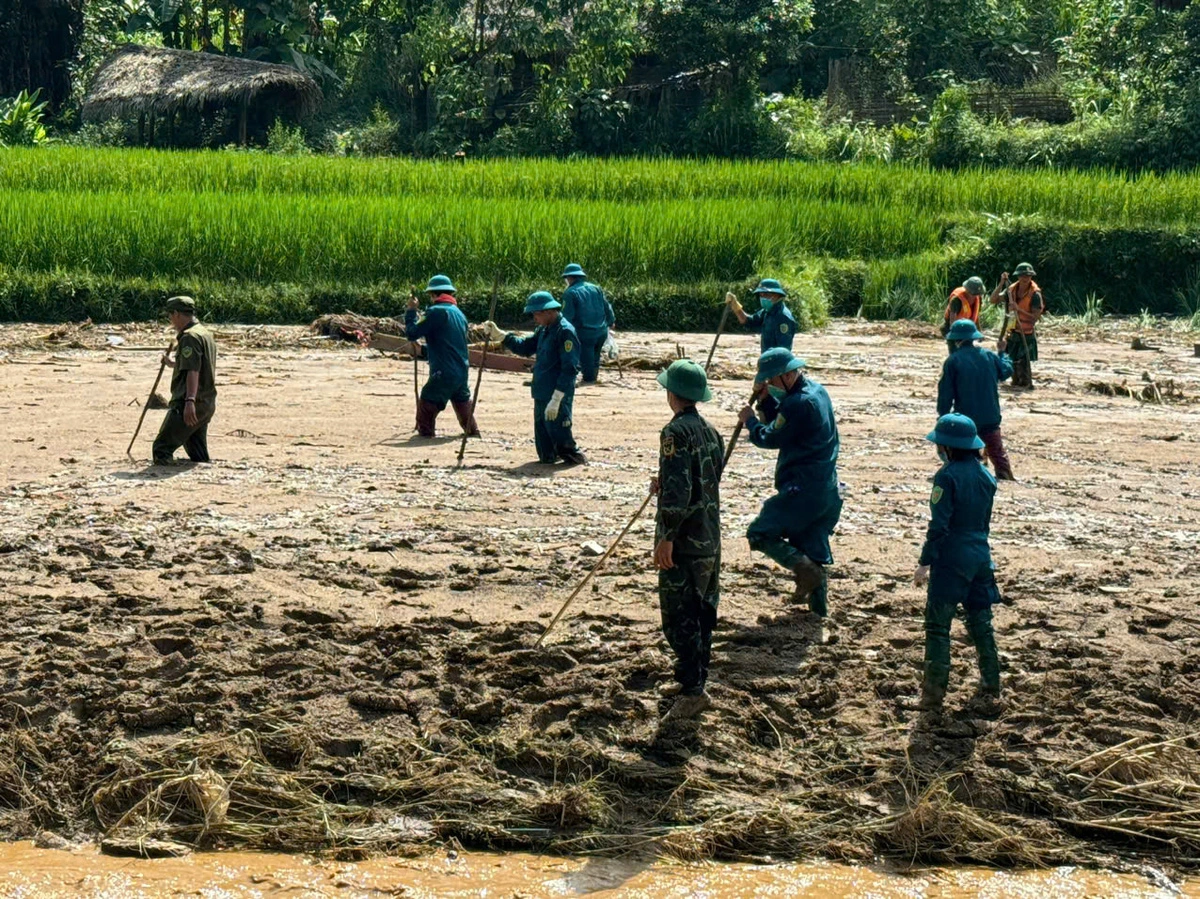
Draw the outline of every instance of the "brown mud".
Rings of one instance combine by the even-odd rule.
[[[103,836],[114,853],[236,847],[358,855],[438,844],[577,852],[662,852],[686,858],[847,860],[1194,869],[1200,861],[1200,617],[1194,602],[1199,563],[1200,475],[1195,464],[1200,370],[1186,335],[1152,334],[1160,353],[1133,352],[1128,329],[1046,329],[1034,393],[1005,393],[1005,434],[1020,482],[1001,486],[992,541],[1006,602],[995,614],[1007,695],[998,718],[979,718],[966,705],[974,680],[972,649],[958,638],[948,715],[938,722],[917,715],[924,596],[909,583],[926,522],[933,398],[944,345],[923,327],[839,322],[797,342],[839,410],[847,504],[834,544],[830,620],[824,630],[788,603],[789,580],[746,548],[743,531],[770,490],[771,455],[740,446],[723,485],[724,579],[711,685],[715,706],[697,726],[659,727],[672,660],[659,632],[649,521],[640,522],[541,650],[532,643],[593,560],[582,544],[608,545],[643,499],[668,409],[649,371],[606,369],[601,385],[579,390],[574,423],[590,466],[549,471],[532,463],[531,406],[521,374],[487,373],[478,413],[483,434],[456,469],[457,439],[413,437],[411,367],[348,344],[299,342],[303,329],[220,329],[219,412],[209,433],[214,465],[155,469],[122,456],[158,365],[156,354],[106,346],[110,334],[133,346],[166,346],[156,327],[70,329],[47,342],[48,326],[0,327],[0,576],[6,600],[0,627],[0,835]],[[703,360],[711,337],[622,334],[626,356],[673,357],[677,343]],[[1178,388],[1164,404],[1091,392],[1088,381],[1140,381],[1143,372]],[[706,415],[728,434],[749,384],[721,379]],[[723,336],[716,361],[736,371],[755,355],[753,337]],[[159,414],[151,414],[135,452],[145,461]]]

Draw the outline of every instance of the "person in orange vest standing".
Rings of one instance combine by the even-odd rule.
[[[961,287],[956,288],[951,292],[944,315],[944,321],[941,328],[941,333],[943,337],[947,335],[948,331],[955,321],[965,319],[969,320],[978,327],[981,302],[985,288],[982,279],[976,276],[972,276],[965,281]]]
[[[1014,271],[1018,281],[1010,284],[1008,272],[1003,273],[997,287],[990,296],[990,302],[997,305],[1004,301],[1007,315],[1016,315],[1013,327],[1014,336],[1009,338],[1007,349],[1013,364],[1014,372],[1012,380],[1013,386],[1033,389],[1031,363],[1038,360],[1038,347],[1034,326],[1047,309],[1041,289],[1033,279],[1036,272],[1031,264],[1022,261]]]

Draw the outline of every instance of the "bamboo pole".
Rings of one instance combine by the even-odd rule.
[[[139,421],[136,428],[127,450],[127,454],[132,460],[132,449],[140,431],[151,401],[157,389],[166,366],[167,357],[176,343],[173,339],[167,349],[161,361],[159,370],[149,395],[147,402],[143,407]]]

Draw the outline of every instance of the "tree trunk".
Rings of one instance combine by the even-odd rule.
[[[223,9],[223,54],[229,55],[231,23],[231,4],[232,0],[224,0]]]
[[[239,126],[239,142],[242,147],[247,146],[248,134],[248,103],[244,100],[240,107]]]

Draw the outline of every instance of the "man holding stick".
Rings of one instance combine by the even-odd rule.
[[[196,303],[191,297],[177,296],[169,299],[166,306],[171,325],[177,332],[175,357],[166,352],[163,358],[164,365],[173,368],[170,399],[167,413],[153,444],[153,462],[160,465],[172,464],[175,450],[182,446],[192,462],[206,463],[210,461],[207,444],[207,428],[215,413],[217,392],[215,385],[216,344],[211,332],[196,319]]]
[[[718,606],[721,544],[719,483],[723,468],[724,447],[721,436],[698,412],[696,404],[712,399],[704,369],[693,361],[684,359],[672,363],[656,380],[666,389],[668,405],[675,415],[660,435],[659,475],[651,480],[651,493],[658,497],[654,561],[659,573],[659,593],[663,632],[676,657],[674,690],[678,698],[663,720],[679,720],[696,717],[712,704],[705,689]]]
[[[784,348],[791,353],[798,326],[794,316],[786,303],[788,294],[777,279],[762,279],[754,290],[760,304],[760,310],[748,315],[734,294],[727,294],[726,303],[742,324],[751,330],[760,333],[760,354],[774,348]],[[765,394],[759,399],[759,409],[763,421],[768,424],[774,420],[778,409],[778,403],[771,395]]]
[[[1031,264],[1022,261],[1013,271],[1018,280],[1010,285],[1008,272],[1002,274],[999,284],[990,296],[990,303],[997,305],[1005,303],[1006,314],[1015,315],[1016,319],[1012,337],[1008,341],[1008,350],[1014,369],[1012,380],[1013,386],[1033,390],[1032,363],[1038,359],[1038,345],[1034,327],[1046,310],[1044,298],[1039,286],[1033,279],[1036,272]]]
[[[784,348],[775,348],[760,355],[756,381],[765,385],[780,407],[775,420],[767,426],[758,421],[753,408],[747,405],[739,415],[752,443],[759,448],[780,450],[775,473],[776,495],[768,499],[746,533],[751,549],[762,552],[792,572],[796,585],[793,601],[808,601],[810,611],[821,618],[828,614],[827,579],[824,567],[833,563],[829,539],[838,522],[842,508],[837,471],[840,442],[832,403],[824,387],[802,375],[803,361]]]
[[[410,299],[406,313],[406,337],[414,342],[422,338],[426,341],[429,377],[419,396],[416,412],[416,428],[421,437],[434,437],[436,418],[450,402],[464,433],[470,436],[478,436],[479,432],[473,414],[469,380],[469,360],[467,338],[468,322],[457,306],[456,290],[450,278],[439,274],[429,280],[426,290],[431,304],[419,318],[419,302],[415,296]]]
[[[583,384],[596,384],[603,349],[609,340],[609,330],[615,323],[615,316],[611,304],[600,287],[588,280],[586,274],[580,265],[570,262],[562,272],[562,277],[567,285],[562,297],[562,316],[575,327],[580,343],[580,361]]]

